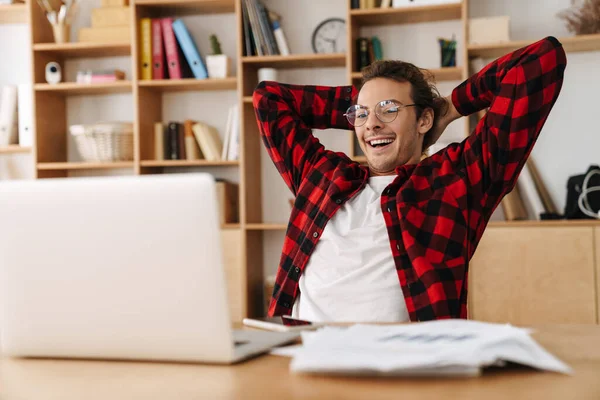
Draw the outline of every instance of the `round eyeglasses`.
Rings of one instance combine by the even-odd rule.
[[[385,100],[378,103],[375,107],[375,115],[382,123],[392,123],[396,118],[399,111],[406,107],[415,106],[419,106],[416,104],[411,104],[405,105],[393,100]],[[363,126],[367,120],[370,113],[368,107],[360,105],[354,105],[349,107],[345,114],[343,114],[351,125],[356,126]]]

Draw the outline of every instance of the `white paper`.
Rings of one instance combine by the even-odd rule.
[[[493,324],[464,320],[441,320],[414,324],[386,326],[376,325],[354,325],[348,328],[326,327],[314,332],[302,332],[303,346],[293,352],[290,368],[293,372],[304,373],[389,375],[406,376],[440,375],[451,376],[478,376],[484,366],[501,366],[508,361],[544,370],[565,373],[570,373],[571,369],[546,351],[531,338],[529,330],[514,327],[510,325]]]

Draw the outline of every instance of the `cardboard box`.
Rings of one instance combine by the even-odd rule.
[[[239,223],[238,210],[238,185],[227,181],[218,181],[216,184],[217,196],[220,218],[220,222],[222,225],[228,223]]]
[[[475,18],[469,19],[469,44],[487,44],[509,42],[510,38],[509,32],[510,18],[509,16],[500,16],[496,17]]]
[[[117,7],[128,6],[129,4],[129,0],[102,0],[101,6],[104,7]]]
[[[105,7],[92,9],[91,18],[91,23],[93,28],[113,27],[122,26],[131,26],[131,7],[124,7]]]
[[[131,26],[125,26],[123,27],[97,28],[80,28],[78,35],[78,42],[89,42],[112,43],[131,43]]]

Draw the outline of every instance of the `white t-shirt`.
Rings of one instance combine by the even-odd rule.
[[[381,193],[394,180],[395,176],[383,176],[371,177],[363,190],[348,201],[338,210],[327,224],[299,280],[300,291],[293,308],[292,317],[318,322],[401,322],[410,321],[393,258],[386,226],[381,207]]]

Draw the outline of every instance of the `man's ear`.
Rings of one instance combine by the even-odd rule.
[[[417,131],[421,136],[425,135],[429,131],[430,131],[433,126],[434,122],[434,112],[432,108],[426,108],[422,113],[420,117],[417,122]]]

